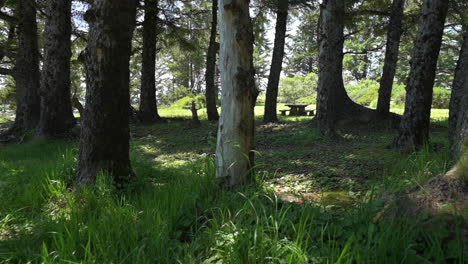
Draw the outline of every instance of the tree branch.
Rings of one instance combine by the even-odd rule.
[[[362,55],[366,54],[370,52],[374,52],[382,50],[384,45],[382,45],[370,49],[366,49],[359,51],[346,51],[342,54],[346,55],[348,54],[355,55]]]
[[[4,68],[0,68],[0,75],[13,75],[14,71],[10,69]]]
[[[345,14],[348,16],[352,16],[350,17],[359,16],[369,15],[384,16],[390,16],[390,13],[379,10],[365,9],[361,10],[352,11]]]
[[[10,23],[15,24],[17,23],[17,18],[0,11],[0,19],[4,20]]]

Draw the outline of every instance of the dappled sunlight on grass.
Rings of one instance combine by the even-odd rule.
[[[388,148],[396,134],[395,130],[368,126],[342,129],[340,139],[323,138],[309,122],[311,117],[280,117],[281,124],[258,124],[257,130],[255,180],[252,184],[236,188],[231,191],[222,190],[216,183],[213,156],[215,150],[217,124],[202,120],[201,126],[192,126],[189,120],[171,119],[167,122],[144,126],[132,126],[131,159],[136,176],[125,190],[118,192],[107,175],[99,175],[96,185],[80,189],[73,186],[77,157],[77,141],[34,141],[19,145],[0,146],[0,262],[13,263],[269,263],[339,263],[442,263],[446,260],[463,264],[463,241],[456,234],[453,222],[437,230],[414,219],[387,217],[375,220],[385,207],[381,194],[407,190],[447,169],[448,153],[445,127],[437,127],[432,134],[432,145],[417,154],[404,153]],[[160,110],[167,116],[190,118],[190,111]],[[261,113],[262,107],[255,110]]]

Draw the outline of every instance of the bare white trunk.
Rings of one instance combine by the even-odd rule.
[[[254,81],[253,52],[253,35],[249,12],[249,0],[221,0],[219,7],[220,34],[221,36],[220,59],[222,97],[222,113],[219,123],[216,155],[217,169],[217,177],[225,187],[230,187],[245,182],[253,162],[254,131],[255,127],[254,110],[255,101],[258,94]]]

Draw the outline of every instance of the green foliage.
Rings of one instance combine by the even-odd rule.
[[[347,85],[346,88],[349,96],[356,102],[362,105],[374,108],[377,106],[379,85],[378,81],[372,80],[363,80],[357,84],[351,85]],[[434,87],[433,92],[433,101],[432,108],[437,109],[448,109],[449,107],[450,97],[451,91],[438,87]],[[394,83],[392,91],[391,106],[395,108],[404,108],[405,104],[405,97],[406,95],[405,86],[397,83]]]
[[[392,92],[391,103],[391,107],[400,108],[400,109],[404,109],[406,96],[406,90],[404,85],[396,83],[393,84]]]
[[[311,101],[315,102],[316,95],[317,91],[317,84],[318,76],[314,73],[310,73],[306,76],[302,76],[298,75],[292,77],[288,77],[281,79],[279,89],[279,101],[285,103],[296,103],[301,98],[305,100],[313,99]]]
[[[163,95],[158,98],[161,105],[170,105],[179,100],[185,97],[188,97],[192,95],[192,92],[190,88],[179,86],[170,91],[165,95]]]
[[[439,109],[447,109],[449,108],[451,93],[451,91],[449,90],[438,87],[434,87],[433,94],[433,99],[432,108]]]
[[[268,71],[271,47],[270,46],[271,43],[267,37],[267,28],[269,24],[269,19],[264,9],[267,8],[264,6],[258,6],[256,11],[255,9],[256,14],[253,20],[253,31],[255,40],[254,42],[253,59],[255,71],[255,76],[258,81],[258,86],[263,87],[267,84],[264,83],[266,77],[268,76]]]
[[[206,103],[205,96],[203,95],[196,95],[198,96],[190,95],[192,96],[187,96],[175,102],[174,103],[172,106],[180,109],[190,109],[191,107],[192,102],[195,102],[196,108],[199,109],[204,108],[206,107]]]
[[[315,104],[316,102],[316,96],[308,96],[306,97],[302,97],[298,99],[297,98],[297,103],[308,104]]]
[[[317,27],[319,19],[319,14],[318,9],[311,10],[308,8],[297,11],[297,19],[302,22],[298,26],[297,33],[291,36],[291,42],[287,44],[290,51],[289,53],[285,58],[286,65],[284,72],[289,76],[298,75],[306,75],[312,72],[317,72],[318,56]],[[316,9],[319,6],[313,5]]]
[[[362,105],[369,106],[376,106],[378,95],[379,83],[374,80],[364,80],[354,85],[350,85],[346,86],[347,91],[349,96],[356,102]]]
[[[13,78],[7,75],[3,82],[0,82],[0,86],[4,86],[0,90],[0,106],[8,105],[9,109],[13,108],[14,110],[16,103],[16,93],[15,84]]]
[[[405,189],[445,169],[445,152],[428,150],[402,158],[401,153],[391,152],[395,156],[382,156],[386,159],[399,160],[395,168],[376,179],[375,188],[352,205],[320,204],[309,202],[303,204],[289,203],[278,198],[270,188],[263,188],[260,174],[255,183],[232,191],[221,190],[214,180],[214,162],[206,157],[189,161],[207,142],[200,142],[200,137],[216,127],[206,123],[200,128],[176,137],[170,134],[186,130],[184,123],[169,123],[149,128],[159,137],[147,136],[132,142],[132,160],[137,178],[125,192],[117,193],[107,175],[100,175],[96,184],[80,189],[69,189],[74,178],[77,150],[75,143],[63,141],[35,141],[21,145],[6,146],[0,150],[0,235],[0,262],[11,263],[286,263],[442,263],[446,262],[463,263],[467,257],[463,249],[463,238],[457,232],[459,221],[450,226],[435,224],[425,225],[412,218],[383,218],[375,220],[384,205],[375,192]],[[321,138],[317,132],[309,133],[294,133],[292,144],[316,144]],[[288,130],[277,134],[269,132],[265,141],[273,140],[278,147],[288,145]]]

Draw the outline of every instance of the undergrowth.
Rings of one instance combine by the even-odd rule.
[[[187,163],[176,168],[162,166],[143,157],[141,153],[133,152],[132,161],[137,177],[123,193],[115,190],[108,175],[100,175],[95,186],[78,189],[73,187],[73,183],[77,152],[75,143],[62,141],[34,141],[23,145],[2,147],[0,153],[0,262],[7,263],[261,263],[466,263],[463,240],[458,229],[458,222],[448,227],[423,224],[418,219],[389,217],[374,220],[384,206],[377,193],[384,190],[403,188],[407,182],[423,180],[425,172],[446,168],[441,159],[429,149],[413,155],[387,172],[380,182],[375,182],[372,193],[350,207],[331,207],[315,203],[296,204],[282,201],[258,179],[251,184],[229,192],[220,189],[214,182],[214,165],[210,157]]]

